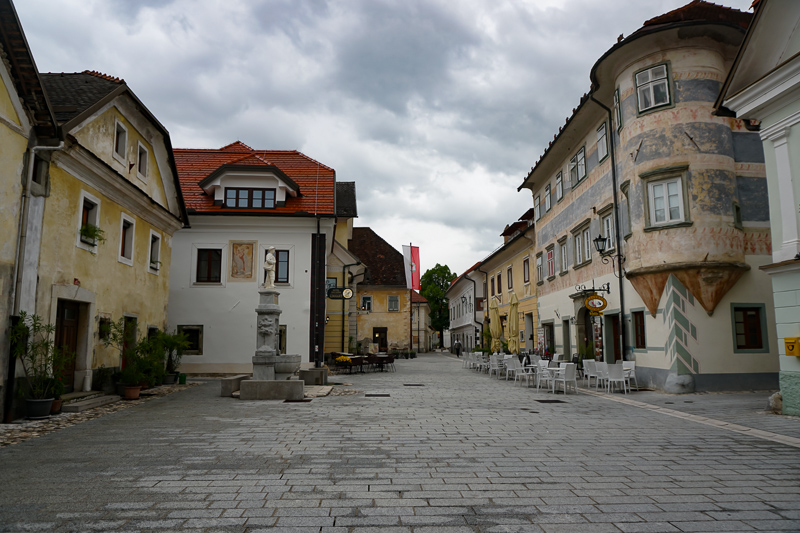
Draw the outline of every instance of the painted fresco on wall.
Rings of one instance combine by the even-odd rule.
[[[230,248],[231,252],[229,278],[230,281],[250,281],[255,280],[253,266],[254,252],[256,241],[230,241]]]

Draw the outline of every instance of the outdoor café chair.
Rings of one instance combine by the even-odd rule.
[[[584,382],[589,388],[591,385],[591,380],[593,377],[596,381],[598,378],[596,367],[596,361],[592,359],[584,359],[583,363],[584,367]]]
[[[596,390],[598,390],[601,383],[605,387],[607,387],[608,375],[608,363],[604,362],[597,361],[595,364],[596,370]]]
[[[627,385],[624,373],[622,362],[611,365],[607,365],[608,372],[607,383],[607,392],[610,393],[613,385],[618,383],[622,385],[623,391],[627,395]]]
[[[563,383],[564,390],[564,394],[567,394],[568,390],[567,384],[571,382],[576,394],[578,393],[577,379],[576,375],[577,365],[573,363],[562,363],[562,366],[554,373],[552,380],[552,390],[554,394],[556,385],[559,382]]]
[[[625,371],[625,376],[629,392],[631,389],[631,380],[635,381],[637,392],[639,389],[638,382],[636,378],[635,367],[635,361],[623,361],[623,367]]]

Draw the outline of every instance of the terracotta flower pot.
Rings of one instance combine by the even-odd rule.
[[[140,396],[141,386],[125,386],[124,391],[124,399],[129,400],[134,400],[139,399]]]
[[[63,400],[59,399],[54,399],[51,405],[50,414],[57,414],[61,412]]]

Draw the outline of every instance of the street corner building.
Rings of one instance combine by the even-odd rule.
[[[0,45],[5,59],[0,68],[0,142],[2,146],[2,223],[7,239],[0,258],[3,284],[2,332],[2,368],[5,373],[9,356],[6,334],[9,317],[25,312],[55,326],[54,342],[71,356],[62,373],[66,391],[91,390],[94,370],[100,367],[120,367],[120,353],[104,346],[102,322],[124,320],[129,330],[144,334],[148,329],[165,329],[172,236],[186,221],[168,133],[122,79],[95,72],[39,74],[12,3],[4,1],[0,3]],[[4,398],[9,391],[8,375],[4,375]],[[3,403],[7,415],[11,402]]]
[[[715,102],[753,15],[702,1],[696,1],[652,19],[604,53],[590,70],[591,87],[520,186],[531,191],[535,212],[539,322],[555,351],[614,360],[635,360],[639,383],[671,392],[777,388],[779,367],[774,314],[769,277],[758,268],[772,261],[764,151],[758,134],[749,122],[715,113]],[[592,316],[584,303],[589,295],[603,286],[607,305],[598,316]]]
[[[252,358],[256,350],[255,309],[258,304],[258,289],[265,281],[264,263],[269,249],[275,248],[275,283],[282,311],[279,329],[280,353],[300,354],[305,362],[321,355],[325,338],[326,286],[326,263],[333,246],[337,220],[336,201],[337,184],[335,170],[297,151],[256,150],[238,141],[218,149],[174,149],[175,158],[190,225],[174,236],[170,293],[169,326],[188,335],[191,345],[182,360],[182,371],[192,374],[239,374],[252,372]]]

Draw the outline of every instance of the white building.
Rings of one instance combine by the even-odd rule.
[[[477,346],[482,346],[481,337],[484,315],[483,275],[475,270],[481,263],[476,263],[452,282],[446,293],[449,304],[449,311],[450,319],[449,326],[450,346],[457,340],[461,341],[462,351],[471,351]]]

